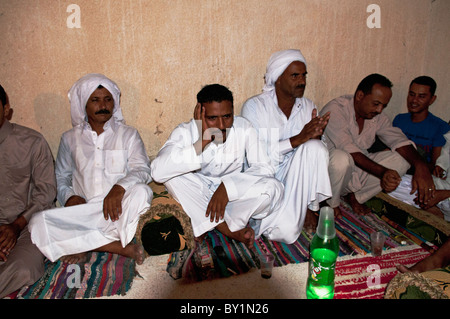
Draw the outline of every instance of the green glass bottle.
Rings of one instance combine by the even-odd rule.
[[[333,299],[334,295],[334,284],[336,260],[339,252],[339,241],[336,235],[334,219],[334,210],[330,207],[322,207],[320,211],[319,220],[316,233],[313,238],[310,244],[309,274],[307,283],[306,294],[308,299]]]

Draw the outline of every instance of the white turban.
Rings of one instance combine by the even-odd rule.
[[[280,76],[292,62],[297,61],[303,62],[306,67],[306,61],[300,50],[291,49],[275,52],[270,58],[267,65],[265,77],[265,85],[262,91],[269,91],[274,90],[275,83]]]
[[[93,73],[92,74],[88,74],[79,79],[71,88],[68,93],[68,96],[71,107],[71,114],[72,126],[74,127],[86,121],[87,121],[86,108],[86,104],[91,94],[101,85],[111,93],[114,100],[113,116],[116,121],[123,122],[124,121],[120,105],[120,90],[114,81],[101,74],[97,74]]]

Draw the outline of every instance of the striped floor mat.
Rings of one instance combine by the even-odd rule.
[[[206,237],[201,247],[202,252],[198,253],[199,249],[191,251],[183,268],[179,273],[180,277],[189,282],[193,282],[208,279],[226,277],[247,272],[253,267],[259,268],[258,253],[262,251],[269,252],[275,256],[274,266],[281,266],[293,263],[305,262],[309,260],[309,244],[312,238],[303,232],[295,243],[287,244],[271,241],[264,237],[259,238],[252,249],[248,249],[245,245],[225,237],[217,231],[210,231]],[[437,246],[419,235],[410,231],[405,227],[390,219],[386,215],[374,213],[364,216],[355,215],[346,203],[341,204],[342,218],[336,220],[336,229],[340,244],[339,256],[348,256],[365,255],[370,253],[370,243],[369,234],[380,229],[387,235],[384,251],[396,248],[413,245],[421,246],[424,251],[429,252],[436,250]],[[169,272],[176,280],[173,269],[177,260],[180,265],[178,256],[184,253],[177,252],[173,253],[168,265],[168,270],[172,268]],[[221,246],[226,257],[221,257],[217,250],[216,246]],[[186,259],[185,255],[182,259]]]
[[[422,248],[415,245],[404,247],[388,251],[377,258],[370,255],[351,258],[346,256],[339,258],[336,264],[335,291],[334,299],[383,299],[387,285],[398,273],[396,265],[401,264],[410,267],[428,256],[429,252]]]
[[[46,267],[46,271],[39,281],[32,285],[21,289],[21,290],[10,295],[9,298],[16,299],[73,299],[92,298],[104,296],[120,295],[124,295],[131,287],[133,280],[136,275],[134,260],[129,258],[114,254],[92,252],[88,262],[84,263],[70,265],[59,261],[52,263],[47,260]]]

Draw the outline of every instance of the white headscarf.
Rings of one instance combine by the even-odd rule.
[[[289,49],[287,50],[279,51],[272,54],[268,62],[266,70],[265,79],[265,85],[262,91],[270,91],[275,89],[275,83],[280,76],[292,62],[297,61],[303,62],[306,67],[306,61],[300,50]]]
[[[71,105],[71,114],[72,126],[74,127],[87,121],[86,108],[86,104],[91,94],[101,85],[105,88],[112,94],[114,101],[113,118],[119,122],[124,122],[124,121],[120,105],[120,90],[114,81],[101,74],[92,73],[84,76],[74,83],[68,93],[68,97]]]

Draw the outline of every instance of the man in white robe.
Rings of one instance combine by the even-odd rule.
[[[266,154],[258,139],[256,131],[246,119],[233,115],[233,95],[227,88],[218,84],[206,85],[198,94],[194,119],[177,126],[152,162],[152,176],[155,181],[164,183],[167,189],[180,204],[191,219],[194,236],[200,240],[205,233],[215,228],[230,238],[240,241],[251,248],[255,238],[254,230],[248,225],[250,219],[260,220],[266,218],[278,207],[283,191],[283,186],[273,177],[274,171]],[[243,165],[247,160],[249,168],[243,172]]]
[[[244,104],[241,112],[242,116],[249,120],[258,131],[260,137],[267,146],[267,151],[276,170],[275,177],[283,183],[285,187],[284,200],[281,208],[275,213],[260,222],[257,233],[266,235],[269,239],[289,243],[295,242],[304,227],[307,232],[313,232],[317,224],[317,218],[313,212],[318,210],[320,202],[331,196],[331,191],[328,173],[328,150],[320,138],[329,118],[329,113],[319,117],[316,105],[310,100],[303,97],[306,84],[306,61],[299,50],[285,50],[274,53],[269,60],[265,76],[265,85],[262,93],[247,100]]]
[[[87,74],[73,85],[68,94],[71,108],[72,129],[64,133],[61,139],[56,162],[57,196],[59,203],[66,207],[47,210],[35,215],[30,222],[30,227],[32,240],[47,258],[54,261],[65,255],[63,260],[71,263],[77,262],[89,251],[105,251],[119,254],[135,259],[138,264],[143,262],[143,246],[132,243],[140,215],[149,209],[153,195],[151,189],[147,184],[151,181],[150,164],[143,142],[137,130],[131,126],[125,125],[120,105],[120,90],[114,82],[101,74]]]

